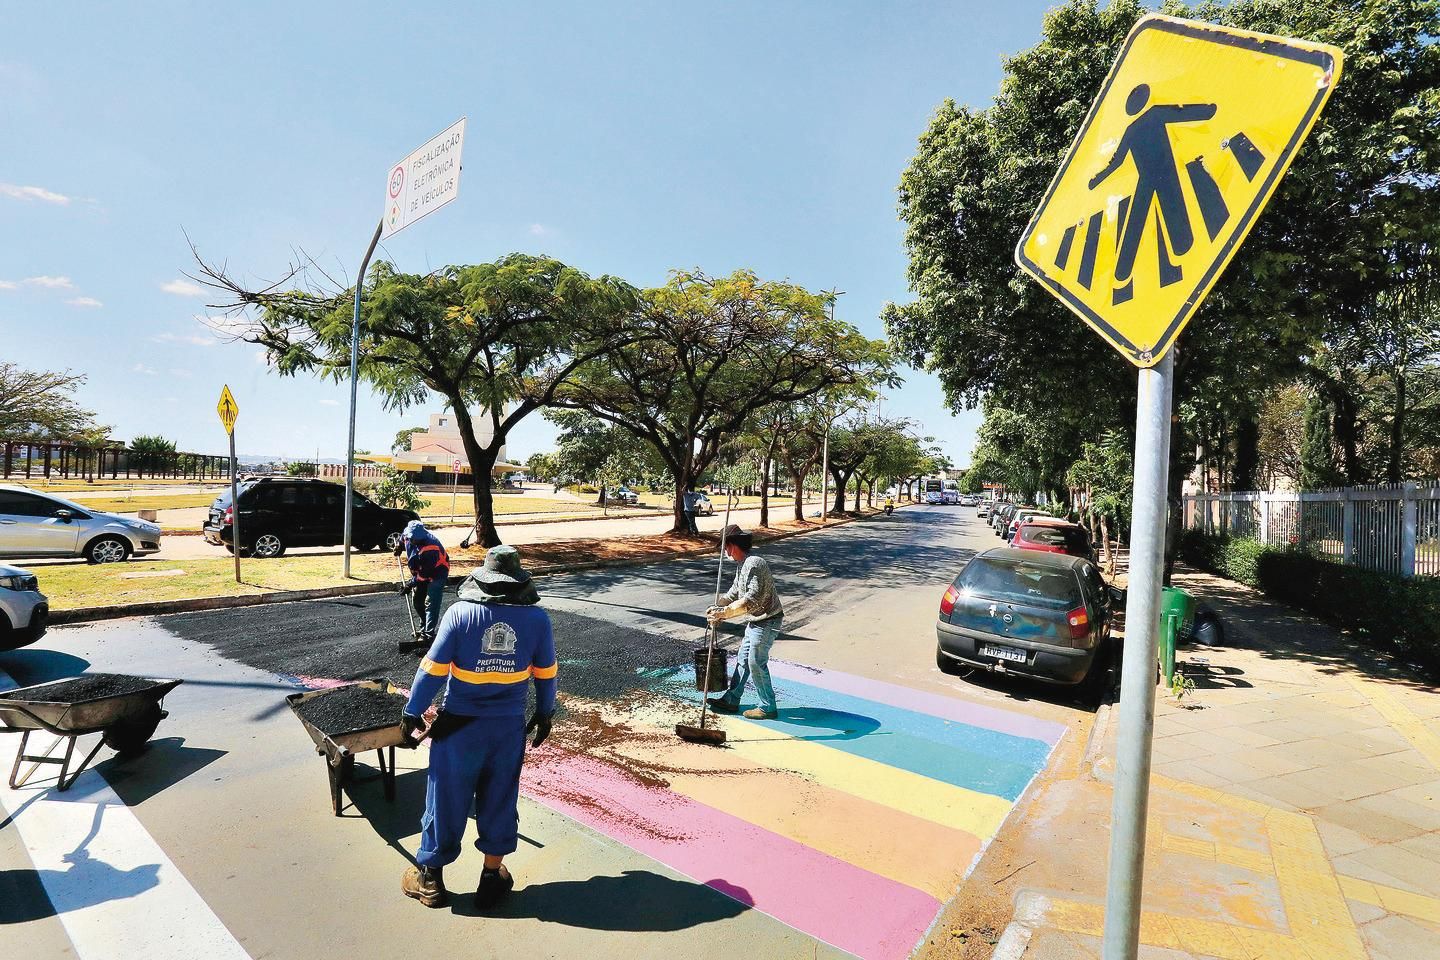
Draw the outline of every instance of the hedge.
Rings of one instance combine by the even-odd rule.
[[[1293,548],[1266,545],[1252,539],[1224,537],[1186,530],[1180,541],[1180,556],[1188,563],[1256,588],[1276,599],[1356,632],[1366,639],[1392,648],[1436,672],[1440,672],[1440,577],[1403,578],[1340,564]]]

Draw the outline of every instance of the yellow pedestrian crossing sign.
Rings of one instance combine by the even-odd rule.
[[[1016,248],[1016,262],[1139,367],[1153,366],[1168,351],[1253,226],[1319,115],[1341,73],[1342,52],[1336,47],[1151,14],[1140,20],[1128,36],[1074,142]]]
[[[233,433],[233,428],[239,412],[238,405],[227,385],[224,385],[217,406],[217,411],[228,435]]]

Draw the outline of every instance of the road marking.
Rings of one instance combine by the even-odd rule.
[[[1440,770],[1440,738],[1430,731],[1424,722],[1382,686],[1372,682],[1366,682],[1351,677],[1351,685],[1370,701],[1392,727],[1409,741],[1414,748],[1421,753],[1435,770]]]
[[[35,867],[41,883],[80,960],[192,960],[250,960],[247,953],[99,773],[89,769],[64,794],[53,789],[53,782],[14,790],[0,780],[0,808],[7,812],[6,828],[16,830]],[[0,750],[0,769],[10,770],[20,738],[11,736]],[[31,737],[44,742],[49,736],[42,733]]]
[[[1344,875],[1338,877],[1341,890],[1347,898],[1380,907],[1388,912],[1410,916],[1440,925],[1440,899]]]

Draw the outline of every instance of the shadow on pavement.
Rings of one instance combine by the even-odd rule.
[[[494,911],[476,912],[469,891],[451,891],[452,909],[457,915],[502,919],[530,919],[596,930],[638,932],[670,932],[732,918],[752,908],[747,890],[719,880],[710,881],[716,887],[685,880],[679,880],[644,870],[628,870],[617,876],[597,876],[581,881],[560,881],[530,884],[516,890]]]
[[[791,724],[814,728],[825,732],[795,738],[810,741],[853,740],[875,732],[881,725],[879,721],[873,718],[849,712],[816,707],[797,707],[793,708],[783,708],[778,711],[778,720]]]
[[[17,685],[22,687],[80,675],[90,666],[90,662],[83,658],[64,653],[35,648],[0,653],[0,670],[10,675]]]
[[[397,771],[394,802],[386,801],[378,772],[365,769],[363,758],[357,758],[356,771],[357,779],[347,786],[341,797],[349,802],[341,811],[342,818],[363,818],[385,842],[411,865],[415,863],[413,852],[400,842],[402,838],[412,837],[418,833],[425,806],[427,770],[423,768]],[[417,762],[406,755],[410,751],[397,751],[397,762]],[[323,786],[323,771],[316,765],[317,784]],[[317,785],[317,803],[326,802]],[[373,763],[374,754],[366,754]]]

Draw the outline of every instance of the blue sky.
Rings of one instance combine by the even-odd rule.
[[[677,266],[723,274],[741,266],[813,288],[846,290],[836,313],[876,337],[883,302],[908,298],[895,187],[931,112],[944,97],[983,107],[999,86],[1001,57],[1035,43],[1047,2],[968,3],[557,3],[380,5],[307,3],[23,5],[9,9],[0,61],[0,357],[29,367],[69,368],[90,377],[79,398],[123,439],[159,432],[191,450],[220,452],[225,442],[214,409],[222,381],[230,384],[243,410],[236,431],[242,453],[343,457],[346,392],[342,385],[276,376],[249,345],[221,342],[201,323],[206,301],[179,282],[189,263],[185,232],[210,256],[253,278],[276,278],[299,247],[348,279],[379,216],[389,166],[462,115],[469,117],[460,200],[389,241],[379,253],[411,272],[518,251],[550,254],[594,274],[613,273],[641,286],[657,285]],[[967,462],[979,414],[948,415],[934,378],[915,372],[885,399],[884,412],[913,418],[959,462]],[[358,446],[385,450],[396,430],[424,416],[386,411],[362,389]],[[512,460],[550,446],[554,430],[536,415],[511,436]]]

